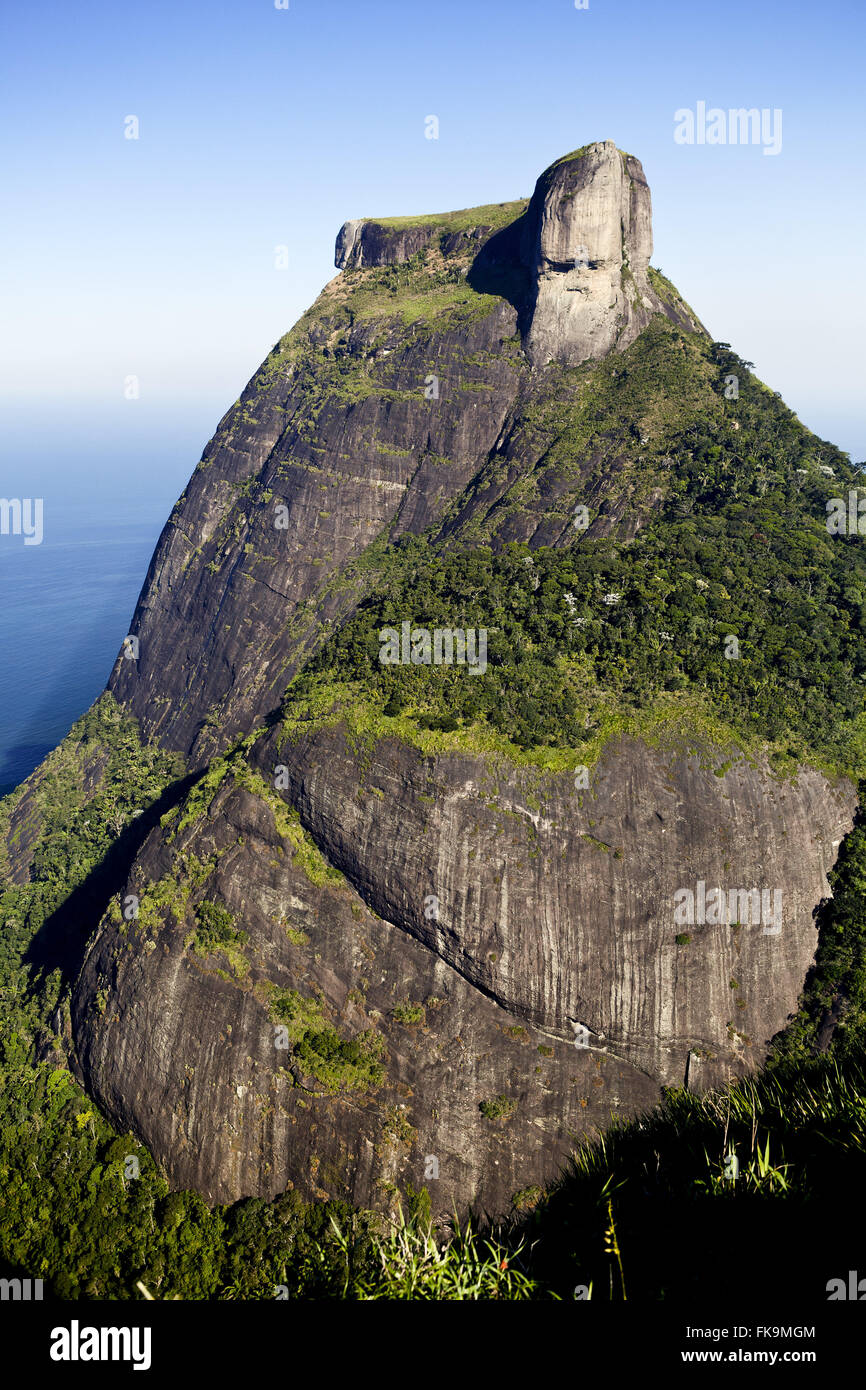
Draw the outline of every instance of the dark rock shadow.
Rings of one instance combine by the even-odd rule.
[[[184,798],[200,774],[192,773],[170,784],[161,795],[126,827],[86,878],[44,922],[30,944],[24,961],[30,966],[32,985],[37,988],[54,970],[60,970],[63,986],[71,986],[77,977],[88,941],[105,912],[112,897],[120,893],[127,881],[130,869],[145,840],[164,814]]]
[[[24,960],[31,970],[31,985],[37,989],[54,970],[60,970],[63,985],[71,987],[77,978],[89,939],[107,909],[109,902],[120,893],[128,881],[130,870],[147,837],[167,811],[182,802],[192,787],[203,776],[203,769],[197,769],[171,783],[160,796],[125,828],[87,877],[45,921],[32,939]],[[279,705],[269,712],[261,724],[270,731],[279,724],[284,709]]]
[[[522,258],[528,223],[528,214],[524,213],[518,219],[489,238],[472,263],[467,274],[467,283],[478,293],[495,295],[506,299],[517,310],[519,330],[522,336],[528,328],[532,307],[532,277]]]

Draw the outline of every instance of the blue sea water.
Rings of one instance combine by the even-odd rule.
[[[218,391],[187,398],[129,401],[71,395],[5,396],[0,385],[0,498],[43,499],[43,540],[26,546],[23,535],[0,535],[0,796],[11,790],[55,747],[104,689],[129,626],[159,534],[225,404]]]
[[[38,545],[25,545],[22,536],[0,535],[0,796],[6,793],[27,776],[103,690],[129,625],[166,512],[161,508],[147,507],[145,516],[102,515],[65,509],[62,524],[46,524],[44,540]]]

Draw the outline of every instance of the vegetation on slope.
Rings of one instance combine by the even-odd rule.
[[[520,199],[497,204],[485,205],[443,213],[362,219],[392,230],[404,230],[427,226],[441,228],[445,232],[451,233],[485,226],[497,231],[520,217],[528,206],[529,199]]]
[[[811,761],[841,774],[865,772],[863,682],[866,677],[866,559],[859,537],[829,535],[825,502],[860,477],[843,454],[809,435],[727,349],[707,348],[722,378],[736,368],[742,383],[735,420],[722,414],[709,425],[692,425],[678,436],[663,503],[629,543],[614,535],[579,535],[564,546],[531,550],[525,545],[436,551],[425,539],[405,536],[382,557],[379,583],[336,637],[318,654],[289,690],[286,712],[310,703],[327,684],[343,683],[352,703],[366,700],[387,716],[404,716],[425,730],[491,730],[518,747],[589,750],[602,726],[612,730],[685,692],[684,709],[702,700],[704,709],[747,748],[765,740],[781,768]],[[407,622],[422,628],[487,630],[487,670],[470,674],[461,665],[387,665],[380,662],[381,631]]]
[[[866,803],[866,783],[860,781],[860,809],[854,827],[841,844],[835,866],[828,875],[833,895],[820,905],[818,916],[819,941],[814,964],[806,981],[797,1013],[784,1032],[774,1040],[773,1061],[795,1060],[823,1053],[830,1047],[834,1056],[845,1063],[862,1061],[866,1054],[866,829],[862,809]]]
[[[134,725],[105,696],[48,760],[36,794],[38,840],[29,884],[0,891],[0,1182],[4,1192],[0,1260],[67,1297],[133,1297],[137,1279],[160,1297],[375,1297],[515,1297],[674,1298],[691,1293],[693,1251],[716,1250],[701,1272],[706,1285],[759,1287],[775,1267],[796,1269],[796,1247],[825,1250],[830,1279],[839,1220],[861,1185],[864,1152],[863,1047],[866,1019],[866,831],[858,824],[843,846],[822,920],[818,956],[798,1013],[761,1077],[707,1098],[673,1092],[658,1111],[580,1148],[573,1171],[548,1193],[515,1194],[515,1227],[480,1237],[464,1229],[444,1254],[429,1234],[425,1194],[407,1193],[408,1225],[382,1237],[372,1216],[333,1204],[306,1206],[293,1195],[211,1210],[193,1193],[172,1193],[145,1150],[107,1125],[64,1069],[48,1019],[63,1027],[64,933],[105,908],[121,861],[160,815],[180,803],[174,760],[140,744]],[[286,719],[364,710],[368,726],[506,748],[529,757],[590,759],[613,729],[676,709],[750,748],[769,743],[781,771],[808,760],[849,775],[865,772],[862,721],[866,568],[858,537],[827,535],[826,500],[857,486],[860,475],[841,453],[810,435],[724,344],[702,344],[657,324],[622,357],[553,378],[548,398],[536,400],[523,428],[544,442],[543,466],[573,472],[574,486],[561,504],[570,543],[554,547],[494,546],[496,516],[466,533],[459,549],[410,538],[380,552],[375,590],[287,693]],[[315,311],[334,337],[333,373],[361,392],[357,366],[341,366],[339,337],[356,316],[419,322],[486,308],[456,275],[427,262],[358,275],[352,310],[335,301]],[[489,669],[472,677],[454,667],[383,667],[378,631],[406,620],[420,627],[486,627]],[[571,528],[571,509],[585,499],[595,520],[595,473],[581,466],[599,438],[628,461],[622,497],[639,509],[643,523],[634,540]],[[295,999],[278,1001],[306,1064],[325,1084],[349,1067],[360,1085],[377,1085],[376,1056],[312,1021]],[[194,950],[232,949],[236,929],[217,904],[200,904]],[[256,776],[219,759],[176,814],[179,829],[206,804],[226,775]],[[538,504],[537,478],[507,492],[498,516]],[[284,830],[316,875],[327,872],[290,817]],[[305,361],[297,334],[269,362],[273,372]],[[21,794],[0,803],[0,829],[8,828]],[[419,270],[428,279],[426,308],[416,303]],[[736,402],[723,394],[732,373],[740,380]],[[740,656],[724,656],[732,635]]]
[[[361,1240],[373,1220],[338,1203],[307,1206],[290,1191],[272,1205],[256,1200],[210,1210],[196,1193],[171,1191],[144,1146],[111,1128],[65,1068],[55,1028],[69,1022],[61,943],[80,916],[88,923],[98,919],[123,882],[112,875],[119,841],[134,835],[137,844],[170,802],[175,805],[186,787],[176,783],[176,759],[141,743],[134,720],[122,716],[110,695],[105,695],[76,725],[43,767],[36,798],[41,833],[29,884],[0,888],[0,1191],[0,1270],[44,1279],[51,1293],[62,1298],[135,1298],[139,1279],[156,1296],[273,1298],[278,1285],[293,1295],[340,1291],[343,1274],[331,1216],[353,1233],[356,1261],[367,1248],[369,1268],[373,1268],[372,1248]],[[364,1084],[376,1083],[375,1063],[363,1048],[357,1057],[323,1055],[331,1040],[313,1020],[301,1039],[327,1080],[341,1064],[363,1074]],[[229,949],[239,934],[225,909],[206,900],[199,906],[196,933],[200,950]],[[4,843],[21,792],[0,801],[0,843]],[[96,755],[105,770],[96,792],[88,791],[87,770]],[[96,881],[86,902],[78,895]]]

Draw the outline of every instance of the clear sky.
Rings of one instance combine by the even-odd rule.
[[[0,32],[3,215],[0,230],[0,289],[5,311],[0,367],[0,494],[24,496],[65,489],[86,506],[90,494],[165,508],[182,487],[210,434],[262,358],[333,274],[333,238],[346,218],[443,210],[528,195],[546,164],[582,143],[610,138],[642,160],[653,193],[656,263],[673,280],[715,337],[729,341],[812,428],[861,460],[866,454],[863,402],[863,63],[866,10],[861,0],[592,0],[580,11],[571,0],[292,0],[285,11],[269,0],[42,1],[6,5]],[[759,145],[677,145],[674,112],[705,105],[782,110],[782,149],[768,157]],[[123,400],[124,378],[139,377],[140,400]],[[440,118],[439,140],[424,138],[428,115]],[[126,117],[140,122],[139,140],[124,139]],[[275,269],[275,246],[288,247],[288,268]]]

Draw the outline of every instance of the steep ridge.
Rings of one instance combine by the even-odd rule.
[[[421,1184],[432,1156],[438,1181],[429,1184],[438,1212],[470,1200],[503,1211],[516,1191],[556,1175],[569,1138],[650,1103],[662,1085],[718,1084],[750,1068],[786,1021],[815,953],[812,907],[826,894],[826,872],[851,821],[851,794],[834,794],[820,775],[803,773],[795,786],[776,786],[766,771],[739,765],[722,779],[692,756],[630,742],[610,747],[595,770],[594,791],[577,806],[572,776],[537,777],[455,754],[426,758],[396,739],[379,742],[361,764],[344,732],[323,730],[278,753],[274,737],[255,746],[258,775],[240,759],[188,827],[186,810],[150,837],[123,890],[159,904],[128,925],[114,906],[95,936],[75,990],[71,1024],[87,1086],[163,1160],[173,1180],[221,1201],[251,1193],[273,1196],[292,1183],[307,1195],[347,1195],[364,1205],[382,1205],[393,1188]],[[780,934],[765,934],[760,923],[696,925],[682,943],[672,916],[676,889],[697,883],[785,884]],[[318,1067],[275,1049],[275,1026],[293,1022],[380,1044],[381,1079],[373,1081],[347,1063]],[[246,941],[200,960],[194,947],[203,902],[225,905]],[[290,787],[276,794],[270,771],[285,756]],[[278,999],[294,991],[306,1001],[281,1014]],[[584,1047],[575,1047],[577,1024],[591,1031]],[[301,822],[285,819],[283,795]],[[304,829],[327,858],[319,864]]]
[[[858,803],[853,778],[862,761],[863,577],[822,527],[826,495],[857,480],[848,459],[810,434],[725,345],[714,343],[674,287],[652,267],[651,198],[639,161],[602,141],[554,163],[526,201],[435,216],[346,222],[336,241],[338,276],[265,361],[212,439],[161,537],[107,695],[187,781],[168,782],[137,830],[122,816],[128,851],[102,898],[92,894],[63,957],[70,993],[53,1026],[85,1088],[116,1121],[142,1137],[174,1182],[216,1201],[295,1190],[381,1208],[426,1183],[439,1213],[474,1202],[493,1212],[555,1174],[576,1137],[649,1106],[664,1086],[715,1084],[755,1067],[794,1009],[816,949],[814,913]],[[15,798],[6,839],[9,881],[24,885],[39,854],[45,768]],[[429,630],[485,632],[488,669],[430,664]],[[408,627],[409,664],[382,665],[380,633]],[[97,795],[109,754],[86,749],[81,796]],[[43,932],[40,968],[59,965],[59,947]],[[676,908],[687,893],[703,906],[685,923]],[[724,889],[724,912],[706,907]]]
[[[219,427],[162,534],[131,626],[139,656],[120,655],[109,687],[147,732],[197,765],[276,706],[310,644],[352,606],[358,580],[346,570],[377,538],[423,533],[494,459],[531,475],[536,462],[524,433],[518,450],[501,447],[539,390],[522,349],[571,365],[632,341],[653,310],[690,329],[698,326],[674,294],[665,303],[648,286],[649,192],[639,164],[607,141],[553,167],[541,180],[527,211],[518,203],[425,221],[419,229],[367,222],[345,224],[337,240],[337,263],[346,267],[291,333],[276,346]],[[551,269],[550,255],[579,254],[582,239],[600,238],[597,259],[577,271]],[[642,296],[636,311],[629,297],[633,283]],[[615,282],[616,303],[604,309]]]

